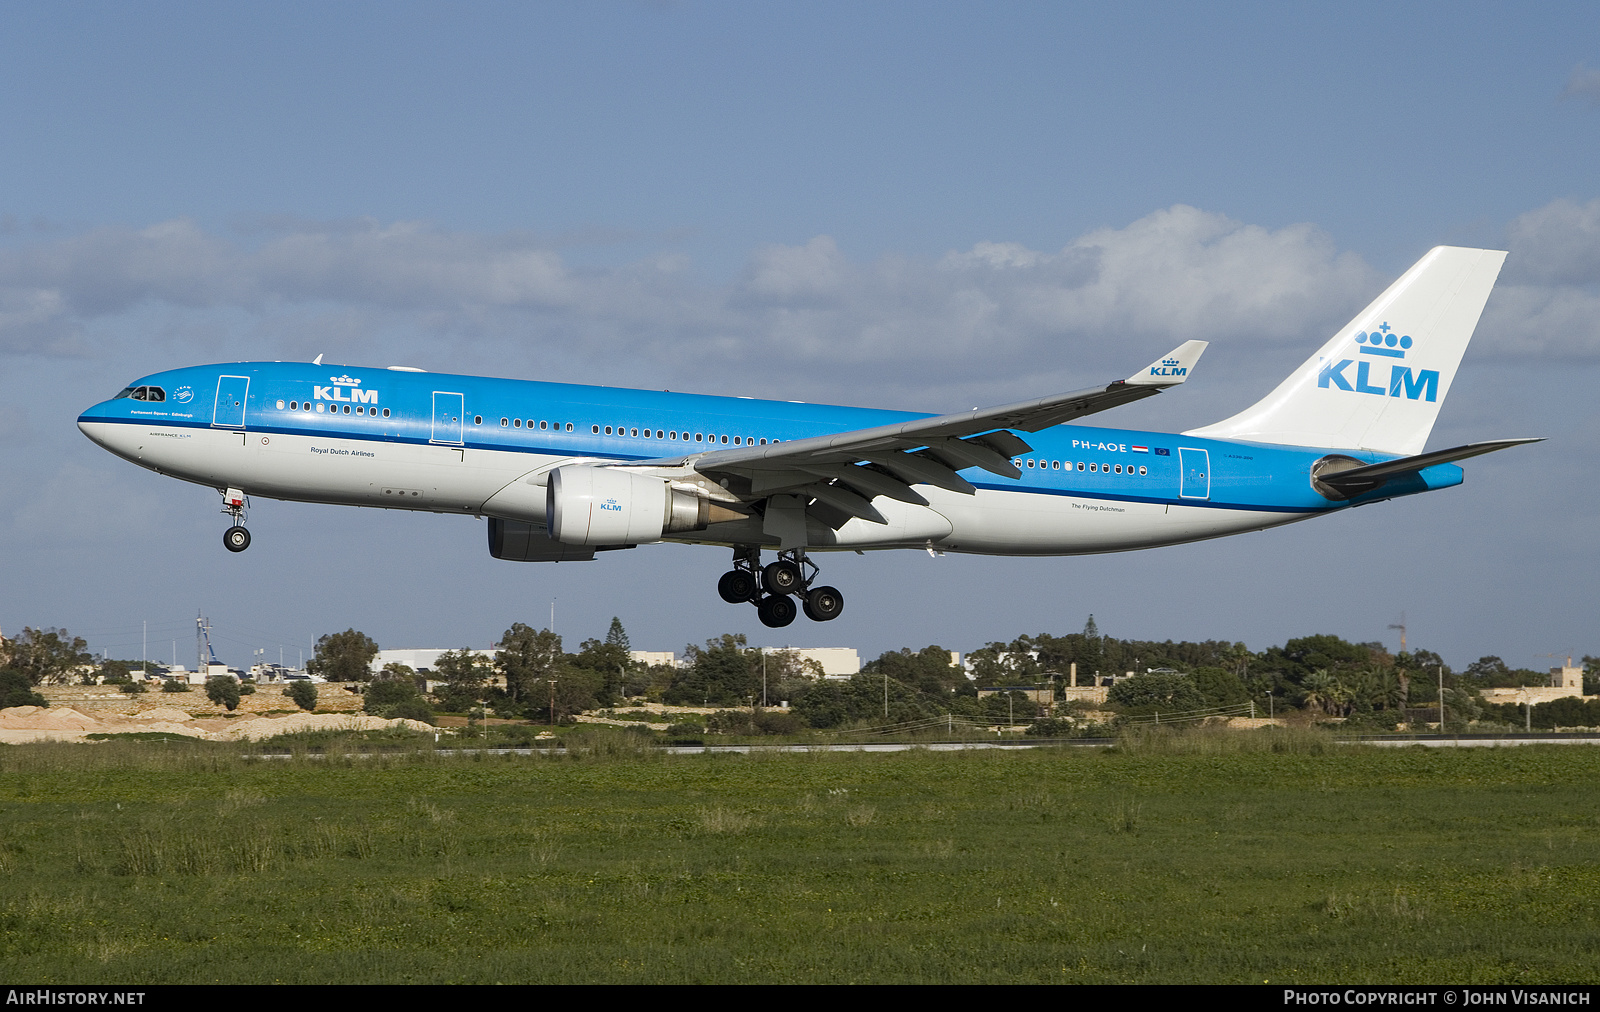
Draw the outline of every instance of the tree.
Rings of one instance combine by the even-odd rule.
[[[470,710],[483,696],[485,683],[492,670],[491,662],[470,649],[464,649],[444,652],[435,661],[434,672],[442,677],[446,684],[435,693],[441,704],[447,711],[460,712]]]
[[[216,676],[208,678],[205,684],[206,694],[212,703],[222,705],[229,711],[235,710],[241,701],[241,691],[238,683],[230,676]]]
[[[108,660],[103,662],[99,670],[99,679],[102,684],[115,685],[125,685],[131,681],[131,669],[129,663],[119,660]]]
[[[625,654],[631,650],[629,639],[618,617],[613,616],[605,640],[606,645],[620,648]]]
[[[46,707],[50,704],[43,696],[34,691],[28,676],[21,672],[13,669],[0,670],[0,708],[19,706],[33,706]]]
[[[513,702],[540,702],[535,696],[535,689],[544,685],[561,670],[564,656],[561,638],[549,629],[537,630],[521,622],[513,624],[502,636],[494,661],[495,668],[504,679],[507,693]]]
[[[630,654],[625,646],[614,642],[609,635],[606,641],[592,639],[582,642],[579,653],[569,658],[570,668],[591,673],[591,677],[585,679],[585,683],[592,685],[591,694],[594,700],[591,705],[613,706],[617,698],[622,694],[626,673],[632,662]],[[627,642],[624,634],[622,642]]]
[[[316,708],[318,692],[315,684],[307,680],[295,680],[289,686],[287,694],[293,702],[303,710],[312,711]]]
[[[1150,673],[1118,681],[1109,691],[1107,699],[1130,715],[1143,715],[1205,709],[1206,701],[1192,678],[1181,674]]]
[[[1204,698],[1207,706],[1226,707],[1249,702],[1249,694],[1244,685],[1234,672],[1222,667],[1205,666],[1195,669],[1192,676],[1196,688]]]
[[[418,720],[430,724],[435,723],[435,716],[432,708],[419,692],[413,679],[404,677],[375,680],[365,689],[363,710],[367,713],[388,718],[404,718]]]
[[[364,634],[351,628],[344,632],[323,635],[317,640],[314,657],[306,664],[307,671],[331,682],[363,682],[371,679],[370,666],[379,651],[378,645]]]
[[[863,666],[863,673],[886,674],[892,679],[915,686],[920,692],[932,694],[951,694],[967,681],[965,673],[951,662],[950,651],[936,645],[930,645],[915,653],[906,647],[896,652],[887,652]]]
[[[746,704],[752,695],[758,695],[760,690],[759,659],[748,652],[745,634],[724,634],[719,638],[708,640],[704,648],[688,645],[685,650],[689,663],[663,695],[664,702],[682,705],[709,705],[722,706]]]
[[[70,681],[73,671],[81,666],[92,662],[92,655],[87,652],[87,644],[83,638],[71,636],[65,629],[23,627],[23,631],[11,644],[11,668],[23,673],[33,685],[64,684]]]

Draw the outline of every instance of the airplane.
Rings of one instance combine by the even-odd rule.
[[[801,609],[813,621],[829,621],[843,612],[843,593],[821,583],[813,553],[901,549],[1008,556],[1056,556],[1136,550],[1262,530],[1391,498],[1451,487],[1464,481],[1457,461],[1538,439],[1502,439],[1422,452],[1506,255],[1502,250],[1435,247],[1259,402],[1224,420],[1180,433],[1085,427],[1076,421],[1185,383],[1208,343],[1188,340],[1134,374],[1103,386],[947,415],[433,373],[414,368],[259,362],[180,368],[144,376],[77,419],[82,433],[110,452],[157,473],[216,488],[231,522],[223,542],[234,553],[249,547],[248,497],[461,514],[486,518],[490,555],[512,561],[586,561],[601,553],[658,541],[731,547],[733,563],[717,584],[725,602],[754,605],[765,626],[786,627]]]

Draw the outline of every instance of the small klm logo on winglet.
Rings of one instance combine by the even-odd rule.
[[[1150,376],[1183,376],[1187,375],[1187,368],[1180,366],[1180,360],[1175,358],[1163,359],[1159,365],[1150,366]]]

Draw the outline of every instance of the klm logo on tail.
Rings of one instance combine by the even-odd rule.
[[[1157,365],[1150,366],[1148,375],[1165,377],[1180,376],[1186,376],[1188,369],[1180,365],[1180,360],[1175,358],[1164,359]]]
[[[1398,364],[1391,365],[1387,386],[1372,384],[1371,368],[1373,363],[1364,359],[1346,359],[1324,364],[1318,372],[1318,387],[1390,397],[1405,397],[1412,400],[1423,399],[1429,402],[1437,402],[1439,375],[1438,370],[1417,370],[1414,374],[1411,368]],[[1415,341],[1408,335],[1397,335],[1385,321],[1376,331],[1357,333],[1358,356],[1372,356],[1403,360]],[[1357,365],[1353,384],[1344,371],[1353,364]]]

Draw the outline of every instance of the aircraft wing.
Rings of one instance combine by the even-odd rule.
[[[1010,429],[1032,432],[1153,395],[1185,381],[1208,343],[1190,340],[1134,375],[1106,386],[993,407],[778,443],[711,451],[687,460],[700,473],[729,480],[727,488],[745,502],[776,494],[795,495],[822,504],[811,510],[837,528],[851,517],[886,522],[870,501],[880,495],[919,506],[928,501],[911,487],[922,483],[969,495],[976,489],[956,472],[976,466],[1005,477],[1021,476],[1011,459],[1033,449]]]

